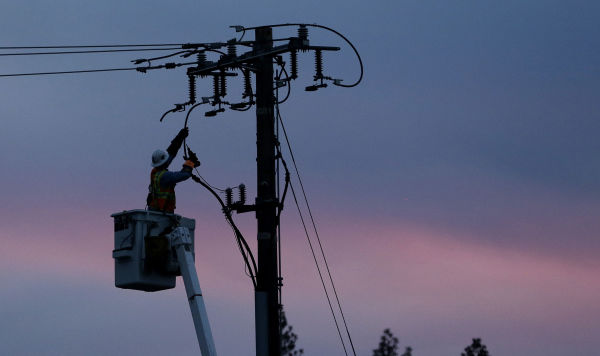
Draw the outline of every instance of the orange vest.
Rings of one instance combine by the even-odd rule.
[[[151,210],[155,210],[162,211],[168,213],[174,213],[176,200],[174,188],[174,185],[164,188],[160,184],[160,180],[164,174],[167,170],[166,169],[160,170],[158,168],[154,168],[151,173],[150,193],[151,197],[150,201],[148,205]]]

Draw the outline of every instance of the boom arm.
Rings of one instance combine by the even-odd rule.
[[[189,232],[186,227],[178,227],[170,234],[171,244],[175,249],[186,291],[199,345],[202,356],[215,356],[217,355],[202,294],[200,287],[191,249],[191,240]]]

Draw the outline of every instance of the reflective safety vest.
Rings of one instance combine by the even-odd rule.
[[[166,171],[166,169],[160,170],[158,168],[154,168],[151,173],[150,194],[149,193],[148,205],[151,210],[156,210],[168,213],[173,213],[175,209],[176,198],[175,196],[174,185],[163,188],[160,184],[160,180]]]

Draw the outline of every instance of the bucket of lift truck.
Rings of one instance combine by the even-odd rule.
[[[185,227],[189,230],[192,242],[192,253],[194,249],[194,238],[195,220],[177,215],[138,209],[120,212],[111,215],[114,219],[114,248],[112,255],[115,262],[115,286],[119,288],[139,290],[150,292],[174,288],[176,284],[176,276],[181,275],[175,252],[167,235],[177,226]]]

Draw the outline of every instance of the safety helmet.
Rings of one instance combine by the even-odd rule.
[[[166,163],[169,157],[167,153],[165,151],[158,149],[153,152],[152,157],[152,167],[158,167]]]

